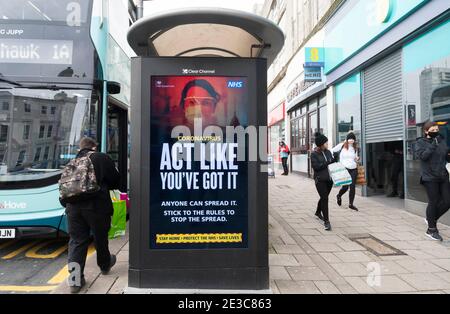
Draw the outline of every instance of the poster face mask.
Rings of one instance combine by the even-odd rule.
[[[185,113],[188,120],[192,121],[196,118],[202,118],[206,120],[214,116],[215,106],[215,99],[212,97],[186,97],[185,100]]]

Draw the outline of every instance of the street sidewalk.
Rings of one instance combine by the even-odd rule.
[[[381,198],[364,198],[357,196],[355,204],[360,208],[360,212],[353,212],[347,208],[348,197],[344,197],[344,205],[340,208],[336,205],[335,198],[337,190],[333,190],[330,199],[330,215],[333,231],[327,233],[314,216],[318,197],[312,180],[300,176],[292,175],[269,180],[270,205],[270,223],[269,227],[270,247],[271,287],[274,294],[302,293],[306,294],[375,293],[450,293],[450,227],[442,225],[438,226],[446,242],[442,243],[431,241],[425,235],[426,226],[423,218],[411,214],[401,209],[403,202]],[[96,258],[92,255],[86,266],[87,287],[81,292],[97,294],[122,294],[127,285],[128,251],[128,238],[111,241],[111,251],[118,254],[118,262],[109,275],[105,276],[101,275],[96,265]],[[68,293],[69,290],[65,281],[53,293]],[[377,270],[381,271],[377,277]]]

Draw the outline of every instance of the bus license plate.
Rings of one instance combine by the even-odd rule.
[[[14,229],[0,229],[0,239],[14,239],[16,236],[16,230]]]

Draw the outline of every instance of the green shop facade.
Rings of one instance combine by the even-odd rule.
[[[424,189],[420,184],[420,165],[414,154],[414,149],[417,138],[421,136],[422,125],[429,119],[440,123],[443,134],[450,143],[450,0],[369,0],[365,1],[349,0],[344,2],[324,27],[325,73],[328,99],[333,99],[333,103],[327,105],[335,123],[328,133],[334,144],[343,141],[349,131],[355,132],[360,144],[362,161],[366,169],[368,185],[362,189],[361,193],[366,196],[389,194],[393,191],[392,177],[395,160],[401,155],[403,166],[398,182],[400,194],[404,194],[407,209],[418,214],[423,214],[427,197]],[[450,224],[450,218],[446,217],[445,221]]]

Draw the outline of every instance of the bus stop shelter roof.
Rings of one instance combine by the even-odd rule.
[[[143,18],[132,25],[128,33],[128,42],[138,56],[154,56],[171,57],[175,56],[194,57],[232,57],[245,58],[254,57],[267,58],[269,67],[283,47],[285,38],[281,29],[275,24],[269,20],[260,16],[242,11],[226,9],[208,8],[191,8],[187,9],[180,9],[163,12]]]

